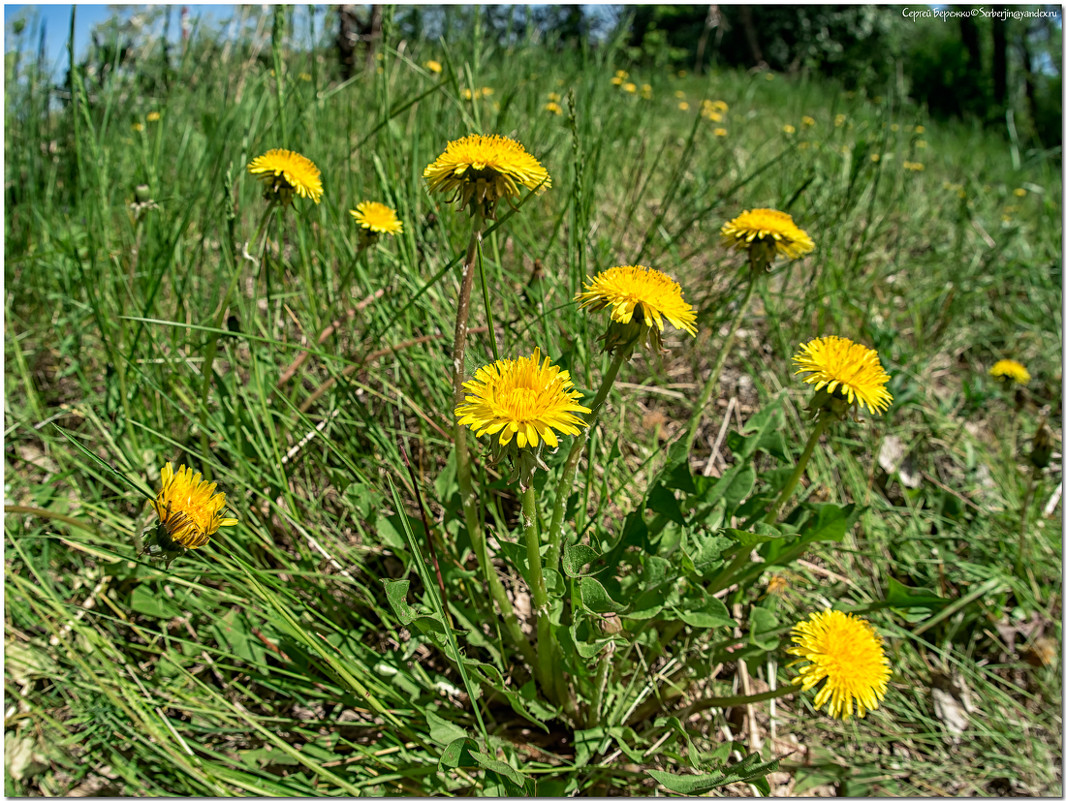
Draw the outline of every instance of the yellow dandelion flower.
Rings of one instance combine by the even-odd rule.
[[[893,132],[897,132],[901,129],[898,123],[894,123],[890,125],[890,130]]]
[[[222,516],[225,505],[225,493],[216,493],[216,484],[203,481],[200,473],[194,473],[182,464],[176,474],[171,463],[167,462],[161,471],[161,489],[152,504],[158,516],[160,525],[169,542],[191,549],[202,547],[220,527],[236,525],[239,520]]]
[[[1015,382],[1022,385],[1028,384],[1031,379],[1030,373],[1022,364],[1014,360],[1005,359],[997,361],[989,371],[990,375],[1008,384]]]
[[[773,81],[775,77],[774,73],[770,72],[768,72],[765,76],[765,80],[769,81]]]
[[[797,656],[806,661],[799,669],[799,675],[792,681],[808,691],[825,681],[813,699],[816,710],[828,703],[827,712],[834,717],[845,720],[854,713],[862,719],[869,710],[876,710],[883,699],[892,673],[880,638],[868,621],[839,611],[813,612],[808,619],[794,625],[791,636],[794,647],[788,649],[788,653]]]
[[[617,76],[611,77],[611,83],[616,86],[620,86],[624,83],[624,78]]]
[[[870,160],[875,163],[878,163],[881,159],[881,155],[878,153],[874,153],[870,155]]]
[[[639,342],[658,351],[662,351],[662,334],[664,330],[664,319],[680,330],[696,335],[696,310],[684,300],[682,288],[673,278],[659,271],[639,265],[631,266],[625,265],[610,268],[585,281],[585,290],[576,296],[582,307],[594,311],[610,308],[611,324],[605,337],[605,350],[610,353],[620,348],[632,348]]]
[[[160,112],[155,111],[151,111],[146,116],[146,120],[149,122],[158,122],[161,118]]]
[[[474,378],[463,385],[469,393],[455,411],[459,424],[469,426],[477,437],[499,435],[498,444],[503,448],[514,440],[518,448],[537,448],[541,441],[553,448],[559,447],[556,431],[573,436],[579,433],[579,427],[588,424],[577,415],[592,411],[577,402],[583,395],[574,388],[569,372],[551,364],[550,358],[545,357],[542,364],[538,347],[530,357],[499,360],[478,370]]]
[[[770,250],[770,260],[777,254],[791,259],[798,259],[814,250],[814,243],[805,231],[797,227],[789,214],[771,209],[754,209],[743,213],[723,226],[720,233],[722,244],[739,250],[750,249],[756,246]]]
[[[841,113],[836,115],[834,119],[834,123],[835,127],[842,127],[847,119],[845,115]]]
[[[683,101],[678,104],[679,110],[683,111],[687,111],[691,108],[688,102]]]
[[[518,197],[520,185],[532,190],[551,187],[551,180],[545,168],[517,141],[498,135],[485,136],[473,134],[448,143],[445,152],[424,169],[423,177],[427,179],[430,190],[453,194],[453,199],[460,200],[460,211],[475,200],[485,215],[492,218],[498,199]]]
[[[728,112],[729,108],[728,104],[724,101],[720,100],[716,100],[711,103],[714,110],[723,114]]]
[[[927,142],[924,140],[917,140],[915,143],[915,147],[919,149],[923,149],[927,147]]]
[[[641,91],[642,97],[650,98],[652,93],[652,86],[646,83],[641,85]]]
[[[273,149],[254,159],[248,166],[248,171],[266,182],[265,196],[269,198],[279,197],[283,203],[291,203],[293,194],[311,199],[318,205],[323,194],[323,190],[320,171],[311,160],[296,152],[283,149]]]
[[[728,133],[727,129],[719,127],[713,130],[713,134],[717,137],[725,137]]]
[[[429,60],[425,62],[423,66],[431,72],[435,74],[440,74],[443,70],[443,65],[439,62],[435,60]]]
[[[790,124],[787,124],[783,126],[782,130],[786,135],[790,135],[796,133],[796,128]]]
[[[616,77],[623,80],[627,79],[629,76],[628,72],[620,69],[616,71],[615,76]]]
[[[396,212],[388,206],[379,202],[368,201],[358,203],[355,210],[349,210],[349,213],[361,227],[371,234],[376,235],[381,233],[392,235],[402,233],[402,223],[398,218]]]
[[[557,102],[552,101],[547,103],[544,107],[544,111],[545,110],[556,115],[562,115],[562,109]]]
[[[1021,187],[1020,187],[1013,190],[1014,196],[1021,198],[1027,196],[1027,190]]]
[[[494,89],[490,87],[484,87],[479,90],[480,96],[484,97],[488,97],[494,94]]]
[[[923,163],[919,162],[913,162],[904,160],[902,165],[904,169],[914,172],[919,172],[924,171],[925,167]]]
[[[136,122],[131,125],[133,131],[138,132],[143,132],[145,129],[144,123]]]
[[[703,105],[701,109],[701,115],[705,118],[713,122],[721,122],[723,118],[721,114],[713,109],[713,106]]]
[[[815,118],[808,116],[803,116],[801,121],[804,127],[813,127],[816,123]]]
[[[926,130],[924,126],[922,125],[916,125],[913,131],[917,134],[923,134]]]
[[[636,93],[637,89],[636,83],[628,82],[622,85],[623,90],[629,93]]]
[[[554,92],[550,92],[548,95],[548,101],[553,103],[557,103],[561,102],[561,94]]]
[[[680,90],[676,90],[674,94],[675,98],[680,100],[685,99],[686,95],[685,91]]]
[[[677,71],[677,77],[682,78],[686,77],[687,75],[687,70],[682,69]]]
[[[885,387],[891,377],[883,369],[877,352],[845,338],[834,336],[829,336],[814,339],[801,345],[799,350],[792,359],[797,369],[795,374],[810,373],[802,380],[808,384],[813,384],[816,391],[824,390],[828,395],[868,409],[871,413],[879,414],[890,406],[893,397]]]
[[[471,100],[479,96],[475,94],[474,90],[467,88],[463,88],[461,91],[462,97],[467,100]]]
[[[298,76],[299,79],[306,82],[312,82],[312,75],[305,72],[301,72]]]

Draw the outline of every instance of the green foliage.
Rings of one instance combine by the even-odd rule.
[[[908,101],[847,95],[813,80],[716,69],[708,79],[674,75],[673,39],[651,36],[636,65],[620,64],[621,37],[582,45],[584,17],[562,10],[573,29],[541,48],[521,10],[390,9],[377,59],[351,83],[334,82],[333,53],[300,49],[290,11],[264,20],[243,6],[234,42],[201,28],[165,58],[160,40],[134,41],[135,62],[106,70],[77,65],[58,104],[41,66],[23,58],[7,70],[6,139],[7,651],[9,794],[272,795],[462,795],[720,793],[747,782],[764,794],[822,788],[859,793],[991,793],[1006,776],[1015,792],[1055,793],[1059,681],[1053,665],[1030,665],[1039,637],[1059,642],[1060,561],[1055,462],[1038,474],[1021,461],[1043,405],[1060,426],[1059,166],[1044,151],[1015,149],[969,125],[932,123]],[[467,368],[542,347],[591,399],[608,367],[596,344],[606,321],[571,302],[587,276],[616,264],[644,262],[676,277],[700,315],[697,341],[667,329],[667,354],[637,353],[610,390],[571,487],[560,486],[568,442],[535,478],[539,535],[555,502],[564,512],[560,548],[526,546],[520,494],[473,440],[476,517],[526,643],[551,643],[530,660],[511,638],[463,515],[453,442],[450,338],[470,219],[426,191],[420,173],[449,141],[472,130],[512,132],[551,172],[553,188],[501,213],[482,239],[473,313],[472,335]],[[855,725],[820,718],[790,686],[789,629],[810,611],[829,606],[868,617],[884,637],[894,675],[882,708]],[[851,336],[880,350],[896,401],[886,415],[831,426],[775,522],[765,512],[788,485],[812,423],[803,412],[812,393],[791,379],[788,358],[799,341],[825,332]],[[818,245],[810,257],[762,275],[691,452],[682,435],[745,288],[742,260],[716,247],[720,224],[746,207],[787,207]],[[138,544],[156,522],[143,496],[167,460],[188,463],[217,483],[240,523],[168,565],[145,558]],[[246,163],[276,145],[297,149],[322,168],[325,196],[270,217]],[[965,680],[983,710],[963,733],[946,732],[929,692],[931,666]],[[866,10],[835,16],[849,31],[802,55],[810,70],[855,66]],[[363,250],[347,210],[364,198],[388,202],[405,231]],[[776,732],[799,732],[801,751],[748,740],[769,707],[742,699],[772,687]],[[1034,382],[1017,396],[988,381],[986,367],[1006,355],[1028,364]],[[647,99],[609,83],[621,65],[654,88]],[[728,101],[722,122],[698,117],[700,98]],[[1029,559],[1014,571],[1020,519],[1028,524]],[[546,603],[530,600],[540,558]],[[549,92],[562,94],[562,117],[544,111]],[[749,709],[743,729],[733,727],[729,704]],[[659,32],[692,9],[656,16]],[[465,100],[462,89],[488,86],[494,94]],[[890,436],[903,452],[895,463],[883,456]]]

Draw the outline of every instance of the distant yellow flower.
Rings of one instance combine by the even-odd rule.
[[[892,672],[884,652],[882,641],[868,621],[836,610],[811,613],[807,620],[797,623],[793,628],[791,636],[794,646],[786,652],[807,661],[799,669],[799,675],[792,681],[807,692],[824,681],[813,700],[816,710],[828,703],[827,712],[834,717],[845,720],[854,713],[862,719],[869,710],[876,710],[883,700]]]
[[[724,225],[720,233],[722,245],[740,250],[748,250],[756,247],[769,250],[770,262],[774,256],[779,255],[792,259],[798,259],[814,250],[814,243],[805,231],[797,227],[789,214],[771,209],[754,209],[746,211]]]
[[[676,90],[674,94],[677,99],[684,99],[686,96],[685,92],[681,90]]]
[[[636,93],[637,89],[636,83],[628,82],[622,85],[623,90],[629,93]]]
[[[429,60],[424,63],[424,67],[434,74],[439,74],[443,71],[443,67],[441,63],[435,60]]]
[[[900,128],[900,127],[898,123],[894,123],[890,125],[890,130],[893,132],[898,132]]]
[[[728,133],[727,129],[719,127],[713,130],[713,134],[717,137],[725,137]]]
[[[922,125],[916,125],[913,131],[917,134],[923,134],[926,130],[924,126]]]
[[[136,122],[131,125],[133,131],[138,132],[142,132],[145,130],[145,126],[141,122]]]
[[[683,78],[687,76],[687,71],[683,69],[679,70],[678,69],[677,76],[679,78]]]
[[[803,116],[801,122],[806,127],[813,127],[816,123],[815,118],[808,116]]]
[[[924,140],[918,140],[914,143],[916,148],[921,149],[926,148],[928,143]]]
[[[711,103],[713,109],[716,111],[724,114],[724,113],[728,112],[729,108],[728,104],[724,101],[720,100],[716,100]]]
[[[835,127],[839,127],[843,126],[846,120],[846,115],[841,113],[836,115],[834,119],[834,123]]]
[[[160,113],[156,111],[152,111],[147,114],[146,119],[149,122],[158,122],[161,118]]]
[[[520,184],[531,190],[551,187],[551,180],[545,168],[516,141],[499,135],[485,136],[473,134],[448,143],[445,152],[424,169],[423,177],[427,179],[430,190],[453,194],[453,200],[460,200],[460,211],[474,200],[487,217],[493,217],[496,204],[500,199],[518,197]]]
[[[685,101],[681,101],[678,105],[679,110],[684,111],[689,111],[690,107],[689,103]]]
[[[765,80],[770,81],[774,80],[775,76],[773,72],[767,72],[765,76]]]
[[[924,171],[925,167],[923,163],[919,162],[913,162],[904,160],[902,165],[904,169],[911,171],[916,172]]]
[[[313,200],[316,204],[320,202],[323,192],[320,172],[313,162],[296,152],[283,149],[273,149],[254,159],[248,166],[248,171],[267,183],[265,194],[268,198],[279,198],[282,203],[291,203],[293,194]]]
[[[881,155],[878,153],[874,153],[870,155],[870,160],[875,163],[878,163],[881,159]]]
[[[701,108],[701,116],[713,122],[721,122],[723,118],[721,113],[714,110],[712,106],[704,105]]]
[[[461,91],[462,97],[467,100],[475,99],[475,97],[480,97],[480,94],[476,95],[473,89],[467,88],[463,88]]]
[[[239,520],[222,516],[225,505],[225,493],[215,493],[217,484],[203,481],[200,473],[194,473],[183,464],[175,474],[172,463],[167,462],[161,471],[161,489],[152,504],[159,519],[160,526],[165,536],[164,549],[175,544],[185,548],[194,549],[203,546],[220,527],[237,525]]]
[[[790,124],[787,124],[783,126],[782,130],[786,135],[790,135],[796,133],[796,128]]]
[[[1031,379],[1030,375],[1026,368],[1020,363],[1013,360],[1005,359],[996,362],[989,371],[990,375],[1000,380],[1009,385],[1012,381],[1022,385],[1028,384]]]
[[[614,76],[623,80],[627,79],[629,77],[629,73],[624,70],[617,70]]]
[[[312,81],[312,77],[309,73],[301,72],[298,76],[300,80],[307,82]]]
[[[799,350],[792,360],[797,368],[796,374],[809,373],[803,380],[806,384],[813,384],[816,391],[824,391],[830,396],[868,409],[871,413],[879,414],[891,405],[892,396],[885,387],[890,378],[883,368],[876,351],[842,337],[828,336],[814,339],[801,345]]]
[[[1027,190],[1020,187],[1013,190],[1013,194],[1017,197],[1021,198],[1027,196]]]
[[[561,100],[561,94],[554,92],[548,93],[548,101],[554,103],[559,103]]]
[[[643,98],[648,99],[652,96],[652,86],[646,83],[641,85],[641,94]]]
[[[611,83],[616,86],[621,86],[625,80],[623,78],[618,76],[611,77]]]
[[[388,206],[379,202],[368,201],[358,203],[355,210],[349,210],[349,213],[363,229],[374,235],[382,233],[392,235],[402,233],[402,223],[398,218],[396,212]]]
[[[545,110],[556,115],[562,115],[562,109],[560,105],[556,102],[552,101],[547,103],[544,107]]]
[[[484,87],[479,90],[482,97],[488,97],[494,94],[494,89],[490,87]]]
[[[664,319],[680,330],[696,335],[696,311],[684,300],[682,288],[676,281],[662,272],[639,265],[633,266],[616,266],[600,272],[592,279],[586,279],[585,290],[576,296],[582,307],[594,311],[609,308],[612,323],[605,337],[605,351],[610,352],[620,348],[634,347],[639,342],[658,351],[662,351],[662,334],[664,330]]]
[[[518,448],[536,448],[541,441],[553,448],[559,447],[556,432],[574,436],[587,424],[577,413],[591,413],[589,409],[578,403],[583,394],[574,389],[569,372],[551,364],[550,358],[545,357],[542,364],[538,347],[530,357],[499,360],[478,370],[474,378],[463,385],[469,393],[455,411],[459,424],[469,426],[477,437],[498,435],[498,445],[505,448],[513,439]]]

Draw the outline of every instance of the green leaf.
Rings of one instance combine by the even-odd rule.
[[[590,611],[600,613],[611,611],[619,611],[625,607],[611,599],[602,584],[594,578],[586,576],[579,579],[581,601],[583,606]]]
[[[694,603],[687,604],[685,608],[678,611],[678,617],[686,623],[697,628],[713,628],[736,625],[730,616],[727,608],[723,602],[712,596],[705,595],[703,599],[696,599]]]
[[[429,726],[429,735],[432,740],[442,745],[447,745],[462,740],[467,737],[466,731],[459,726],[439,716],[431,709],[427,708],[424,713]]]
[[[404,537],[402,533],[402,522],[399,515],[394,514],[387,517],[382,517],[377,520],[377,530],[385,546],[394,551],[404,553],[407,549]]]
[[[889,576],[888,581],[888,590],[884,601],[891,607],[899,609],[922,607],[931,611],[940,608],[951,601],[938,596],[935,592],[923,588],[909,587]]]
[[[724,529],[721,533],[740,545],[742,549],[750,549],[767,542],[791,535],[783,531],[778,527],[760,522],[756,522],[753,527],[754,531],[749,531],[737,529]]]
[[[130,601],[130,606],[136,613],[150,617],[163,618],[172,618],[178,615],[181,610],[175,602],[144,584],[140,584],[132,590]]]
[[[562,560],[563,569],[567,576],[575,577],[579,575],[583,567],[596,559],[599,555],[594,549],[589,546],[581,544],[576,544],[565,548]]]
[[[520,789],[526,790],[526,777],[510,765],[500,760],[492,758],[476,751],[471,751],[470,755],[480,766],[497,774],[512,782]]]
[[[444,749],[439,759],[438,766],[442,771],[448,769],[477,767],[479,763],[471,756],[478,751],[477,743],[469,737],[461,737],[447,744]]]
[[[722,784],[724,776],[720,770],[707,774],[677,775],[658,770],[650,769],[646,772],[654,779],[671,791],[690,796],[704,793]]]
[[[646,503],[647,507],[660,514],[678,525],[684,525],[684,516],[676,497],[673,492],[660,484],[656,484],[648,495]]]
[[[778,629],[780,625],[777,617],[770,610],[759,606],[752,608],[749,618],[749,625],[748,642],[763,650],[771,651],[777,648],[780,642],[780,636],[768,635],[767,632]]]
[[[690,468],[687,459],[686,459],[672,468],[667,476],[662,480],[662,486],[671,489],[675,489],[689,495],[693,495],[697,492],[697,488],[692,476]]]
[[[410,584],[409,580],[382,579],[389,604],[403,626],[409,626],[417,616],[407,603],[406,597]]]

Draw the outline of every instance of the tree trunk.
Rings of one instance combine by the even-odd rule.
[[[747,43],[751,52],[752,58],[756,67],[763,68],[767,66],[762,54],[757,35],[750,8],[746,6],[739,6],[738,10]]]
[[[1007,57],[1007,41],[1005,19],[995,13],[992,19],[992,33],[993,49],[992,62],[993,84],[993,101],[1000,111],[1006,107],[1007,103],[1008,74]],[[1005,9],[1001,6],[992,6],[993,12],[1002,12]]]

